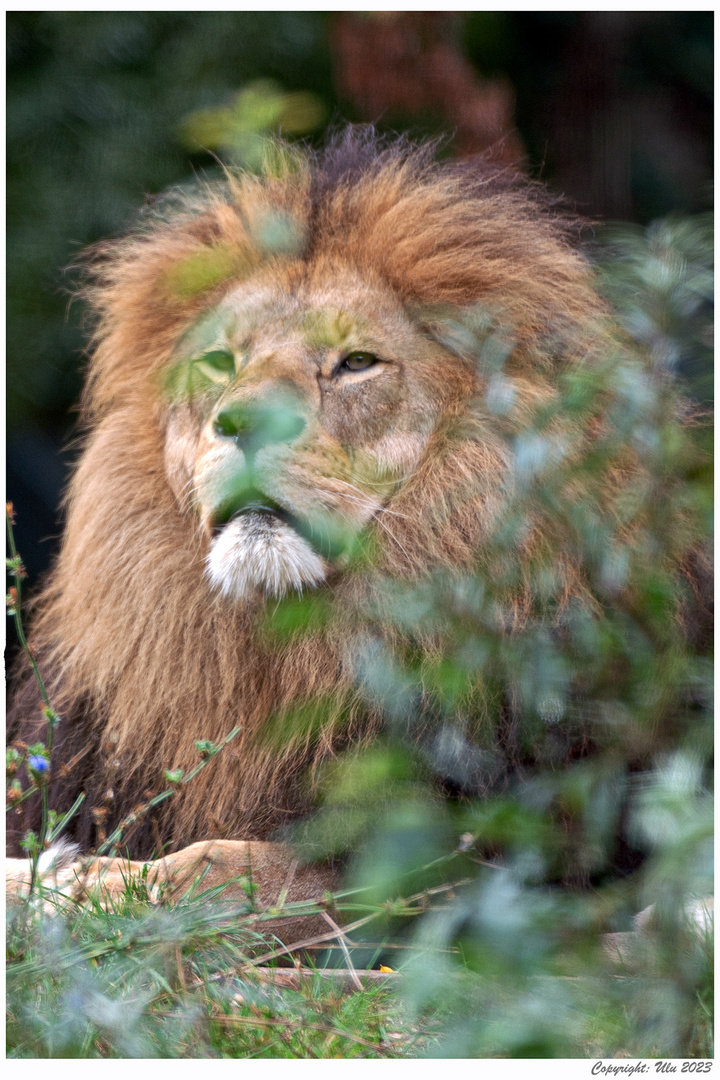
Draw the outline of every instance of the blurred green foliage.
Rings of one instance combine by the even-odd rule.
[[[473,573],[440,575],[416,585],[382,581],[378,601],[359,605],[352,644],[358,691],[385,719],[385,734],[371,748],[352,748],[326,766],[323,806],[293,834],[314,856],[350,852],[349,883],[365,888],[372,903],[387,902],[387,933],[397,934],[395,897],[456,881],[455,898],[420,920],[407,942],[413,946],[406,968],[405,998],[416,1020],[438,1009],[444,1017],[438,1056],[566,1057],[622,1052],[632,1057],[705,1055],[711,1036],[705,1017],[712,979],[712,947],[706,931],[688,928],[712,890],[712,661],[695,594],[711,556],[712,473],[704,420],[691,424],[678,391],[677,372],[682,363],[705,369],[711,333],[712,229],[704,216],[615,232],[600,284],[616,300],[625,335],[601,361],[560,371],[557,396],[518,416],[504,331],[475,315],[458,321],[446,340],[474,344],[478,368],[487,386],[484,425],[505,441],[511,466],[503,507],[493,522]],[[605,955],[602,934],[632,931],[631,915],[653,904],[655,928],[623,961],[624,981]],[[287,600],[271,616],[275,625],[300,631],[318,626],[314,611]],[[579,568],[583,589],[568,584],[568,567]],[[539,529],[545,542],[527,545]]]
[[[325,110],[318,96],[307,92],[286,93],[276,84],[269,80],[257,80],[240,91],[229,106],[213,109],[198,110],[190,114],[181,124],[181,136],[186,145],[193,150],[203,149],[219,150],[234,163],[246,169],[257,170],[262,168],[266,155],[273,145],[271,135],[281,133],[287,136],[306,135],[320,127],[325,116]]]
[[[713,398],[713,325],[711,315],[714,296],[714,278],[712,266],[714,223],[712,214],[704,213],[686,217],[671,217],[656,221],[644,230],[628,224],[604,229],[600,260],[606,291],[628,332],[648,352],[652,365],[684,377],[694,397],[703,405],[711,405]]]

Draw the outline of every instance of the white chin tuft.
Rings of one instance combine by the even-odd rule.
[[[272,595],[281,596],[290,591],[298,591],[319,585],[326,577],[326,569],[323,561],[304,540],[287,523],[260,513],[246,513],[231,520],[213,541],[206,562],[206,571],[213,586],[230,599],[239,600],[250,595],[259,588]]]

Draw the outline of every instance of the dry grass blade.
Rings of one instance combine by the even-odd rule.
[[[243,965],[243,970],[257,967],[281,956],[285,955],[331,941],[337,936],[335,931],[328,931],[327,933],[293,943],[267,952]],[[349,925],[345,928],[346,932],[355,930],[383,914],[378,911],[364,917]]]
[[[335,922],[327,912],[323,912],[322,915],[326,922],[335,930],[338,941],[343,951],[351,978],[356,987],[362,991],[363,985],[358,976],[353,964],[346,942],[346,934]]]
[[[267,952],[243,965],[243,970],[258,967],[282,956],[327,943],[338,937],[339,926],[329,919],[335,929],[323,934],[292,943]],[[445,885],[436,886],[412,895],[403,901],[402,914],[409,915],[421,914],[430,910],[430,906],[423,902],[434,896],[445,894],[454,895],[454,890],[468,883],[470,879],[465,878]],[[383,907],[341,928],[345,936],[387,913]]]

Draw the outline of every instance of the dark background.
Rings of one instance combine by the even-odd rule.
[[[323,103],[327,122],[371,120],[384,129],[450,136],[445,153],[489,152],[497,161],[518,164],[531,176],[542,178],[581,213],[594,219],[647,222],[661,215],[698,212],[710,206],[713,61],[713,15],[706,12],[323,13],[317,12],[16,12],[8,14],[8,174],[8,496],[17,507],[17,542],[34,583],[52,559],[62,522],[58,503],[72,458],[73,408],[82,385],[82,305],[69,303],[73,277],[66,268],[95,239],[122,232],[148,195],[218,167],[212,156],[187,144],[181,123],[193,110],[223,106],[252,79],[273,78],[283,89],[311,91]],[[310,138],[322,140],[322,126]]]

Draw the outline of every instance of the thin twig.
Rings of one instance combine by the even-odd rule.
[[[295,876],[299,863],[299,858],[294,858],[291,863],[283,884],[278,895],[278,899],[275,906],[280,909],[284,907],[290,887]]]
[[[16,547],[13,526],[14,513],[12,503],[6,503],[6,522],[11,558],[8,562],[8,567],[15,581],[14,598],[11,591],[12,608],[16,632],[22,648],[29,661],[45,707],[44,711],[47,723],[47,733],[46,740],[48,759],[48,773],[52,764],[52,750],[54,729],[59,719],[58,715],[53,709],[37,664],[26,638],[22,621],[21,607],[22,601],[22,588],[21,583],[26,574]],[[41,823],[37,843],[31,853],[31,871],[29,893],[31,896],[38,880],[38,865],[40,854],[44,850],[49,831],[50,813],[48,787],[49,789],[49,776],[46,772],[39,781],[41,793]]]
[[[336,932],[328,931],[327,933],[303,940],[266,953],[261,956],[250,961],[243,965],[243,969],[252,968],[259,966],[269,960],[275,959],[284,955],[330,941],[336,937]],[[347,926],[345,931],[351,931],[364,925],[381,915],[383,911],[376,911]]]
[[[330,932],[303,940],[266,953],[259,957],[247,962],[242,968],[251,968],[259,966],[268,961],[290,953],[331,941],[337,936],[336,932]],[[404,907],[398,914],[408,915],[413,914],[422,914],[426,909],[412,909],[410,905],[431,896],[449,892],[465,884],[469,883],[471,879],[463,879],[457,882],[431,888],[413,895],[403,900]],[[386,909],[382,907],[373,911],[369,914],[343,927],[344,933],[348,934],[382,915],[387,914]],[[286,915],[290,916],[291,912],[286,908]]]
[[[46,707],[51,708],[50,701],[35,659],[26,639],[21,616],[21,580],[25,575],[19,566],[10,572],[15,579],[16,601],[13,608],[15,628],[21,645],[30,662],[42,697]],[[6,520],[9,544],[12,560],[16,562],[20,558],[16,547],[12,525],[12,504],[6,504]]]
[[[322,916],[335,931],[337,936],[338,941],[343,951],[351,977],[356,987],[362,991],[363,985],[357,975],[345,940],[346,936],[345,932],[339,927],[327,912],[323,911]]]
[[[98,848],[96,852],[97,856],[103,855],[107,850],[112,850],[122,838],[127,829],[138,822],[151,809],[175,795],[179,788],[187,784],[214,759],[221,750],[241,732],[241,726],[235,726],[215,748],[214,752],[208,754],[175,785],[160,792],[123,819],[113,833]]]
[[[184,994],[187,994],[187,987],[182,959],[182,952],[180,943],[177,943],[176,948],[176,962],[179,981]]]

